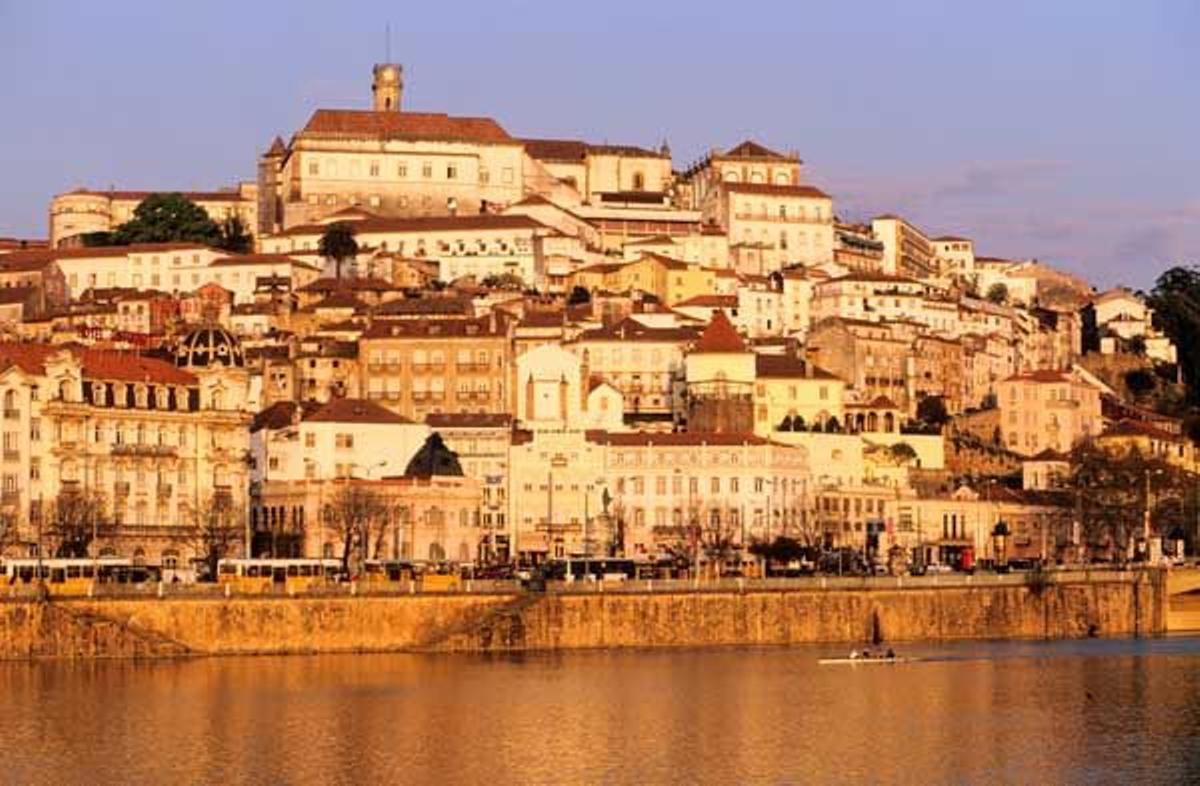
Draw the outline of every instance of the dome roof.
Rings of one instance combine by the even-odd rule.
[[[176,365],[183,368],[202,368],[218,366],[245,367],[245,356],[239,341],[229,331],[217,326],[205,326],[192,331],[182,339],[176,347],[175,356]]]

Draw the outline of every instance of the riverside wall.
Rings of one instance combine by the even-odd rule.
[[[1161,575],[1151,573],[1048,583],[929,587],[867,586],[860,588],[805,587],[704,590],[675,589],[531,593],[478,593],[340,597],[78,598],[43,601],[0,599],[0,659],[143,657],[361,652],[500,652],[610,648],[704,647],[864,642],[878,632],[886,641],[1156,635],[1166,632],[1167,592]]]

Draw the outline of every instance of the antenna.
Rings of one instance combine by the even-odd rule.
[[[390,21],[385,24],[385,62],[391,63],[390,34]]]

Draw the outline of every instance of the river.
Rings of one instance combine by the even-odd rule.
[[[1194,783],[1200,780],[1200,638],[905,646],[904,653],[932,660],[883,666],[819,666],[818,656],[843,652],[830,648],[607,652],[501,657],[386,655],[209,659],[184,661],[0,664],[0,781],[7,783],[354,783],[471,784],[822,783]]]

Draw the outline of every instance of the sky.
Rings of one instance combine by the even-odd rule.
[[[1098,285],[1148,286],[1171,265],[1200,259],[1200,1],[1108,0],[837,2],[485,2],[121,2],[0,1],[0,236],[44,237],[50,196],[76,187],[207,190],[254,178],[256,157],[277,133],[287,139],[317,107],[369,108],[371,65],[390,56],[406,68],[405,108],[494,117],[510,134],[656,146],[667,139],[680,169],[714,147],[727,148],[746,138],[801,154],[804,180],[832,193],[839,216],[856,221],[883,212],[899,213],[930,233],[973,237],[978,254],[1039,259],[1085,276]]]

